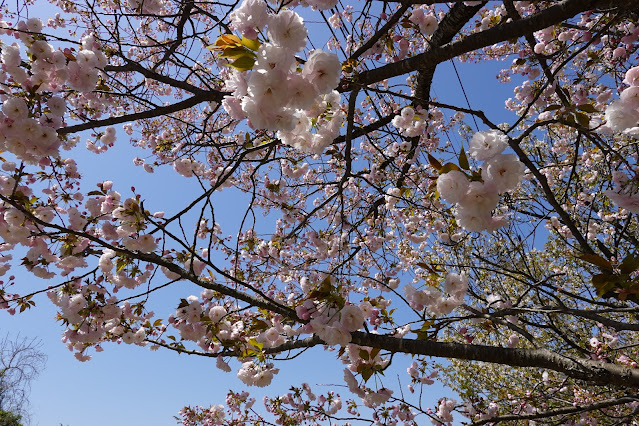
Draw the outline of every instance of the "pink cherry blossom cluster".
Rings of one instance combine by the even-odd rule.
[[[55,267],[71,279],[48,293],[68,327],[63,340],[81,361],[89,358],[87,349],[111,342],[217,354],[216,367],[231,372],[229,357],[239,355],[244,363],[237,376],[247,385],[266,386],[278,371],[268,361],[282,344],[303,343],[297,336],[316,334],[330,352],[342,345],[339,357],[348,367],[344,380],[374,413],[372,423],[412,422],[411,408],[401,409],[376,374],[374,390],[366,387],[367,376],[387,368],[389,355],[351,343],[351,335],[368,324],[370,333],[402,338],[416,325],[388,305],[407,271],[416,270],[415,283],[428,279],[442,265],[457,265],[480,279],[482,268],[454,254],[491,238],[470,239],[462,228],[445,225],[446,207],[430,195],[432,168],[423,163],[423,152],[442,153],[438,138],[462,125],[462,113],[451,119],[433,107],[427,112],[398,104],[401,95],[415,89],[414,78],[372,82],[370,94],[357,101],[351,123],[361,129],[375,129],[375,136],[350,145],[348,152],[332,149],[324,156],[314,156],[336,140],[346,112],[337,90],[341,69],[337,56],[317,50],[305,53],[308,32],[301,16],[287,8],[305,4],[321,10],[336,6],[336,0],[311,0],[270,7],[262,0],[246,0],[229,16],[231,28],[249,39],[242,42],[256,64],[230,69],[227,60],[208,56],[200,63],[183,49],[192,47],[186,24],[183,43],[175,41],[175,4],[163,0],[103,2],[108,14],[123,9],[134,25],[119,38],[116,23],[104,19],[105,30],[80,17],[89,35],[75,49],[60,49],[45,35],[31,36],[43,28],[37,17],[20,22],[12,29],[0,21],[2,38],[16,37],[2,46],[1,142],[15,161],[2,162],[0,218],[1,252],[18,249],[24,266],[36,276],[51,279]],[[622,150],[612,157],[586,140],[577,147],[570,119],[586,115],[594,124],[613,92],[597,68],[635,59],[633,27],[614,29],[600,54],[594,46],[569,60],[584,61],[585,71],[571,87],[558,59],[589,37],[597,37],[590,17],[575,28],[550,27],[537,32],[538,48],[510,42],[467,53],[459,60],[485,60],[494,55],[517,55],[512,69],[530,80],[517,87],[512,105],[522,114],[522,128],[538,117],[540,133],[550,126],[554,136],[548,150],[535,149],[545,141],[522,136],[520,158],[545,179],[577,226],[557,229],[564,238],[581,227],[589,240],[611,247],[609,236],[626,232],[615,226],[629,215],[610,212],[597,194],[613,180],[615,197],[628,196],[626,207],[633,213],[636,158]],[[191,223],[184,212],[166,220],[145,210],[141,198],[121,196],[107,180],[85,196],[80,192],[75,161],[60,159],[59,151],[78,142],[77,128],[95,128],[86,149],[99,154],[115,143],[115,128],[106,126],[137,112],[155,113],[153,107],[206,94],[218,100],[225,88],[232,93],[224,101],[225,114],[214,101],[166,114],[124,125],[135,144],[149,149],[153,164],[139,158],[134,162],[148,169],[167,164],[179,175],[209,181],[215,190],[229,187],[255,195],[248,209],[271,215],[276,225],[256,220],[223,241],[210,202]],[[457,223],[468,231],[492,230],[506,221],[495,213],[500,193],[517,189],[525,167],[515,155],[503,154],[509,142],[499,130],[474,134],[468,156],[483,165],[481,171],[472,171],[463,159],[436,180],[441,199],[453,205]],[[518,337],[498,324],[468,332],[476,318],[448,316],[464,302],[472,303],[465,274],[449,273],[440,285],[419,290],[408,284],[399,303],[428,314],[445,339],[498,341],[509,347],[518,347]],[[429,48],[423,39],[437,30],[437,4],[407,11],[399,22],[344,71],[369,79],[380,61],[400,61]],[[620,100],[609,107],[602,145],[633,136],[637,125],[637,67],[627,71]],[[331,44],[349,55],[377,34],[373,13],[352,16],[356,4],[336,7],[331,23],[345,35],[356,25],[362,31]],[[132,303],[174,280],[212,289],[181,300],[167,321],[155,320],[143,302]],[[291,412],[307,410],[331,416],[342,406],[339,396],[315,396],[307,384],[272,403],[274,416],[284,403]],[[203,2],[188,17],[203,44],[221,23],[210,18],[222,15],[222,5]],[[503,24],[511,12],[500,4],[483,11],[463,35]],[[511,303],[492,293],[493,275],[483,281],[488,309],[535,307],[528,297]],[[249,412],[251,403],[243,392],[228,399],[226,416]],[[414,363],[406,370],[413,384],[430,384],[437,375]],[[5,291],[14,277],[0,284],[0,308],[14,308],[20,296]],[[456,404],[442,400],[430,414],[446,422]],[[221,407],[212,406],[203,419],[212,424],[227,422]],[[539,2],[512,2],[521,16],[539,11]],[[569,223],[564,214],[560,223],[544,200],[536,196],[555,228]],[[599,359],[611,360],[601,333],[600,344],[591,346]],[[341,271],[324,286],[313,287],[327,270]],[[0,256],[0,275],[4,274],[17,255]],[[571,278],[562,265],[550,263],[550,271],[565,274],[568,289]],[[554,82],[535,53],[546,54]],[[583,207],[600,209],[601,215],[580,216]],[[580,181],[575,197],[562,183]],[[233,131],[244,118],[254,131]],[[390,115],[395,129],[375,126]],[[99,50],[97,39],[111,59],[105,74],[105,57]],[[636,356],[629,352],[617,362],[631,364]],[[280,149],[272,136],[297,150]],[[513,205],[521,208],[523,198],[513,197]],[[111,118],[99,118],[113,105]],[[514,220],[526,221],[526,208]],[[514,282],[510,288],[517,293],[522,282]]]
[[[359,330],[363,327],[365,318],[361,308],[356,305],[345,305],[342,309],[338,310],[332,307],[323,307],[319,304],[309,299],[302,305],[296,307],[296,311],[299,317],[306,320],[310,319],[309,324],[303,327],[302,332],[311,332],[317,335],[328,345],[339,345],[346,346],[351,340],[350,332]]]
[[[56,274],[50,270],[55,266],[61,270],[63,276],[69,275],[75,268],[87,266],[86,259],[82,255],[89,245],[89,239],[76,236],[64,239],[61,246],[55,247],[50,236],[42,233],[42,228],[67,214],[69,228],[81,229],[83,222],[82,216],[74,204],[83,199],[81,194],[74,191],[78,176],[75,160],[68,159],[52,161],[47,158],[40,161],[40,167],[51,167],[58,175],[50,186],[42,190],[48,199],[46,202],[35,203],[29,213],[6,202],[0,202],[0,236],[4,240],[0,247],[0,252],[9,251],[20,245],[27,249],[22,265],[29,271],[39,278],[50,279]],[[1,170],[7,174],[0,175],[0,196],[9,197],[15,194],[20,194],[33,199],[36,193],[31,186],[36,180],[30,175],[19,171],[15,162],[3,161]],[[0,275],[3,275],[10,269],[12,254],[0,255]]]
[[[381,388],[375,391],[363,385],[359,385],[355,377],[349,369],[344,369],[344,379],[348,387],[350,392],[360,397],[366,406],[372,408],[383,404],[387,402],[393,394],[392,390],[385,388]]]
[[[224,98],[223,107],[233,119],[240,120],[247,118],[251,128],[277,131],[282,142],[305,152],[321,152],[338,135],[345,116],[341,109],[339,94],[334,91],[340,81],[341,65],[336,55],[317,49],[310,52],[300,73],[296,55],[306,47],[308,32],[301,17],[293,10],[284,9],[275,14],[268,13],[264,0],[246,0],[231,15],[231,25],[249,39],[256,39],[259,33],[266,33],[268,41],[261,44],[257,52],[257,58],[251,72],[233,70],[226,80],[226,87],[234,93]],[[313,127],[318,129],[316,133],[311,132]]]
[[[279,369],[275,368],[271,363],[261,365],[253,361],[248,361],[243,363],[236,376],[245,384],[249,386],[253,386],[264,387],[270,384],[275,374],[279,373]]]
[[[2,30],[5,34],[13,36],[21,41],[27,48],[27,57],[22,57],[20,45],[16,43],[3,45],[0,56],[2,67],[0,74],[0,85],[14,88],[15,93],[3,91],[0,97],[2,108],[0,115],[0,148],[14,154],[18,159],[33,164],[49,156],[59,157],[59,148],[64,144],[55,131],[64,126],[64,116],[67,110],[67,100],[59,94],[67,88],[90,97],[95,96],[89,93],[93,91],[98,83],[100,70],[108,63],[106,58],[92,36],[82,38],[81,49],[74,55],[71,50],[56,50],[46,39],[36,38],[29,33],[39,33],[44,25],[39,18],[31,18],[26,21],[19,21],[15,30]],[[39,93],[39,101],[28,104],[24,98],[23,91]],[[66,141],[63,146],[67,149],[73,145]],[[73,103],[78,103],[80,99],[74,99]]]
[[[445,424],[449,426],[452,425],[453,419],[452,411],[456,408],[457,402],[453,399],[449,399],[443,398],[439,403],[436,413],[437,419],[432,419],[431,422],[435,425],[440,425]]]
[[[411,378],[411,383],[419,383],[428,385],[433,384],[435,379],[439,374],[438,370],[434,370],[428,374],[425,374],[425,366],[423,362],[420,366],[417,361],[413,361],[407,369],[407,373]],[[408,389],[412,392],[411,393],[415,391],[412,385],[408,385]]]
[[[411,107],[407,106],[402,109],[399,115],[394,117],[392,121],[392,125],[401,130],[405,136],[412,137],[421,136],[425,131],[427,124],[423,117],[421,115],[421,110],[416,111]]]
[[[100,134],[95,142],[88,140],[86,144],[87,150],[96,154],[100,154],[105,152],[114,145],[116,138],[116,130],[113,126],[108,126],[103,134]]]
[[[269,24],[269,19],[272,19],[267,10],[267,3],[263,0],[244,0],[239,8],[235,9],[230,15],[231,25],[232,28],[241,32],[243,36],[252,39],[256,39],[265,26]],[[279,33],[282,37],[288,39],[293,43],[302,43],[302,48],[305,46],[307,33],[305,28],[296,25],[293,27],[295,31],[287,34]],[[304,4],[319,10],[326,10],[334,7],[337,2],[336,0],[306,0]],[[281,22],[285,26],[281,28],[286,30],[286,25],[290,24],[292,19],[298,21],[294,15],[286,14],[288,16],[282,19],[289,21],[288,23]],[[294,7],[300,3],[297,0],[287,3],[287,6]],[[276,2],[268,0],[272,3]]]
[[[187,425],[205,424],[206,425],[218,425],[223,423],[226,414],[223,405],[211,405],[209,408],[199,407],[194,408],[188,407],[183,408],[179,413],[184,418],[182,424]]]
[[[267,412],[271,413],[276,417],[275,424],[321,424],[328,416],[332,416],[342,409],[342,400],[339,394],[330,391],[325,394],[316,395],[312,390],[308,383],[302,383],[301,386],[292,386],[287,393],[273,398],[265,398],[264,402]]]
[[[101,351],[100,343],[106,340],[117,341],[142,346],[146,345],[145,340],[149,331],[145,327],[129,325],[136,322],[144,322],[153,316],[152,312],[141,316],[127,300],[119,306],[117,305],[118,299],[113,296],[107,297],[105,288],[94,285],[82,287],[80,280],[75,280],[63,291],[50,290],[46,294],[52,302],[60,308],[61,317],[73,326],[64,331],[63,341],[70,351],[74,351],[77,359],[81,361],[86,361],[92,358],[85,352],[88,347],[93,346],[97,351]]]
[[[441,198],[448,202],[456,205],[455,219],[460,226],[466,230],[472,232],[492,231],[506,224],[504,216],[492,216],[491,211],[496,208],[499,200],[499,193],[515,190],[524,176],[525,167],[514,154],[502,154],[508,145],[506,136],[495,130],[477,132],[470,141],[469,150],[471,157],[478,161],[484,161],[481,173],[482,181],[469,181],[465,173],[460,170],[451,170],[439,176],[437,182],[437,189]]]
[[[418,25],[420,32],[426,36],[430,36],[435,32],[438,27],[438,22],[436,16],[432,13],[428,13],[422,8],[415,8],[409,18],[409,21],[417,25]]]
[[[449,295],[445,297],[442,292],[434,287],[428,287],[423,290],[417,290],[413,285],[409,284],[404,286],[404,294],[411,307],[419,311],[426,309],[429,314],[438,316],[450,314],[455,308],[461,305],[468,289],[468,279],[465,274],[448,273],[443,284],[443,291]]]
[[[237,392],[229,391],[226,398],[226,407],[215,404],[208,407],[199,406],[193,407],[188,406],[183,408],[179,413],[182,418],[182,424],[186,426],[192,426],[205,425],[209,426],[233,423],[241,424],[250,421],[252,416],[251,409],[255,402],[255,398],[251,398],[247,391]],[[227,414],[233,419],[227,419]]]

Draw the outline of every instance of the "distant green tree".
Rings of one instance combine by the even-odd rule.
[[[2,410],[0,408],[0,426],[22,426],[21,420],[22,416],[19,414]]]

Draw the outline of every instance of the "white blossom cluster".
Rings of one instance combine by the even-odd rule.
[[[623,82],[629,86],[621,92],[620,99],[611,103],[605,111],[606,127],[615,132],[622,132],[632,137],[639,138],[639,66],[628,69],[626,73]],[[625,173],[617,172],[613,174],[614,189],[604,191],[604,194],[618,206],[632,213],[639,213],[639,197],[633,190],[632,185],[628,185],[629,178]]]
[[[239,120],[248,119],[249,126],[255,129],[264,129],[278,132],[277,136],[286,144],[306,152],[320,153],[338,135],[345,116],[341,110],[340,95],[334,90],[340,82],[341,63],[335,54],[316,49],[310,52],[300,72],[296,55],[306,47],[308,32],[302,19],[295,11],[284,9],[275,14],[268,13],[265,0],[246,0],[231,16],[232,26],[248,38],[255,39],[258,33],[266,34],[269,39],[258,48],[256,62],[250,72],[234,70],[226,81],[226,88],[234,93],[224,98],[223,107],[232,118]],[[312,127],[319,129],[314,133],[310,132]]]
[[[493,231],[506,223],[504,216],[497,216],[493,217],[491,211],[498,205],[499,193],[515,190],[525,173],[525,167],[514,154],[502,154],[508,145],[506,137],[497,130],[477,132],[470,141],[469,153],[475,160],[484,161],[481,174],[483,182],[477,181],[470,181],[462,171],[456,170],[451,170],[439,176],[437,182],[437,189],[441,198],[448,202],[456,205],[455,219],[460,226],[469,232]]]
[[[252,386],[264,387],[270,384],[275,374],[279,373],[279,369],[275,368],[272,364],[259,365],[252,361],[244,362],[237,374],[237,376],[245,385]]]
[[[629,86],[621,92],[620,99],[611,103],[607,108],[605,112],[605,117],[608,128],[615,132],[621,132],[635,137],[639,137],[639,65],[630,69],[626,72],[624,82]]]

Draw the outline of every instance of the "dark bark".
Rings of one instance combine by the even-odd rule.
[[[425,69],[460,55],[493,45],[531,33],[556,24],[573,17],[582,12],[595,9],[627,10],[636,5],[636,0],[564,0],[536,14],[524,18],[516,22],[504,23],[488,30],[473,34],[432,49],[416,56],[372,70],[360,73],[352,84],[356,84],[364,86],[394,77]]]
[[[639,387],[639,369],[587,359],[564,356],[545,349],[506,348],[492,346],[395,338],[389,336],[377,335],[361,332],[352,332],[352,343],[387,350],[394,353],[401,353],[494,363],[520,367],[533,367],[553,370],[563,373],[572,378],[598,384],[625,387]]]
[[[117,116],[99,120],[90,120],[80,124],[61,128],[57,131],[60,135],[74,133],[99,127],[110,126],[117,124],[131,122],[138,120],[158,117],[167,115],[190,108],[203,102],[221,102],[224,96],[223,92],[212,91],[210,92],[204,92],[199,95],[193,96],[177,103],[165,106],[161,106],[151,109],[145,111]]]

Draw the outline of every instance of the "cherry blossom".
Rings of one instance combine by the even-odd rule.
[[[16,10],[7,5],[0,20],[0,150],[0,310],[12,316],[50,302],[58,312],[65,345],[79,361],[87,361],[116,344],[212,357],[220,374],[234,373],[248,390],[230,391],[225,400],[181,410],[184,424],[336,424],[355,417],[372,424],[451,424],[458,422],[546,421],[556,423],[630,422],[636,410],[636,354],[637,252],[639,98],[638,31],[630,0],[542,2],[521,1],[428,3],[246,0],[227,4],[130,0],[126,2],[102,2],[93,9],[77,2],[54,3],[49,18],[30,3]],[[282,378],[287,358],[304,358],[308,352],[344,363],[343,383],[321,389],[311,383],[292,383],[279,395],[269,386]],[[114,167],[101,182],[89,182],[86,173],[108,152],[120,155],[126,146],[135,152],[121,163],[172,180],[180,192],[161,187],[152,192]],[[458,401],[422,391],[438,379],[450,386]],[[252,386],[269,388],[259,404],[249,391]],[[175,299],[159,297],[167,286],[185,293]],[[16,277],[14,269],[34,276],[31,281]],[[457,76],[441,71],[451,61]],[[485,107],[494,100],[505,110]]]

